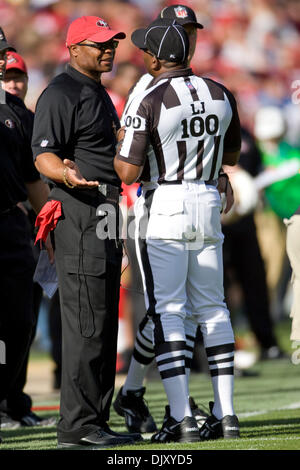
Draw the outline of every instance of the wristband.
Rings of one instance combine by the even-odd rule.
[[[63,181],[66,186],[71,189],[75,188],[75,185],[73,185],[70,183],[69,182],[67,179],[66,174],[68,168],[66,166],[63,171]]]

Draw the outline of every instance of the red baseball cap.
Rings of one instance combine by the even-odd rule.
[[[104,42],[108,41],[113,38],[120,39],[124,39],[126,36],[124,32],[115,31],[110,28],[106,21],[99,17],[95,16],[83,16],[73,21],[70,25],[67,32],[66,45],[67,47],[72,44],[76,44],[82,41],[87,39],[96,42]]]
[[[21,71],[27,75],[27,68],[25,63],[22,57],[17,53],[12,51],[8,51],[7,54],[6,71],[12,69],[16,69]]]

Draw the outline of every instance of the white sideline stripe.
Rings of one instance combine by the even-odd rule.
[[[250,441],[254,440],[263,441],[274,441],[278,440],[282,441],[289,440],[295,440],[295,439],[299,440],[300,438],[299,436],[291,436],[287,437],[252,437],[248,437],[244,439],[246,440],[250,440]]]
[[[297,403],[292,403],[292,404],[277,408],[268,409],[250,412],[239,413],[238,416],[239,417],[244,418],[242,417],[247,417],[265,414],[272,411],[287,410],[291,409],[295,409],[300,408],[300,402],[295,402]]]

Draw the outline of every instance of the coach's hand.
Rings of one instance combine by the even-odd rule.
[[[80,171],[76,163],[75,162],[68,159],[64,159],[63,162],[65,166],[66,170],[64,170],[64,175],[67,182],[70,186],[75,188],[82,189],[86,189],[98,187],[99,183],[98,181],[88,181],[82,176]]]
[[[49,233],[45,242],[45,248],[46,248],[49,260],[49,261],[52,265],[54,261],[54,250],[51,241],[50,235]]]

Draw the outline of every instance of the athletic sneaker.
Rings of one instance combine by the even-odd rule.
[[[124,417],[127,429],[131,432],[137,432],[144,433],[155,432],[157,429],[156,423],[150,413],[146,403],[143,397],[146,389],[143,387],[137,390],[131,390],[127,391],[127,395],[122,395],[123,386],[119,391],[115,400],[113,406],[117,414]]]
[[[0,411],[0,426],[2,429],[6,429],[13,430],[19,428],[21,425],[22,424],[18,421],[14,420],[6,413],[2,411]]]
[[[220,420],[219,420],[212,414],[212,410],[214,405],[213,401],[209,403],[211,414],[207,419],[199,431],[201,441],[202,440],[210,440],[222,438],[229,439],[234,439],[240,437],[239,427],[239,423],[238,419],[236,415],[227,415]]]
[[[197,425],[200,430],[201,427],[209,416],[209,414],[205,411],[204,410],[199,408],[192,397],[189,397],[189,402],[193,417],[196,419]],[[168,404],[165,408],[165,415],[163,421],[164,424],[170,416],[170,408]]]
[[[36,426],[41,426],[46,427],[55,426],[57,422],[57,418],[55,417],[47,418],[43,418],[37,415],[30,410],[27,414],[21,417],[13,417],[8,414],[4,412],[0,412],[0,423],[2,428],[11,430],[19,428],[21,426],[29,427]]]
[[[176,442],[187,443],[196,442],[200,441],[199,431],[196,419],[192,417],[185,416],[182,421],[178,422],[174,418],[170,416],[166,418],[169,412],[169,409],[167,405],[166,409],[165,418],[161,430],[154,434],[151,438],[151,442],[160,443]]]
[[[196,419],[198,427],[199,428],[203,425],[205,421],[209,416],[209,414],[205,411],[203,409],[199,408],[192,397],[189,397],[189,402],[193,417]]]
[[[30,427],[34,426],[47,427],[56,426],[57,422],[57,417],[43,418],[30,411],[20,419],[21,426]]]

